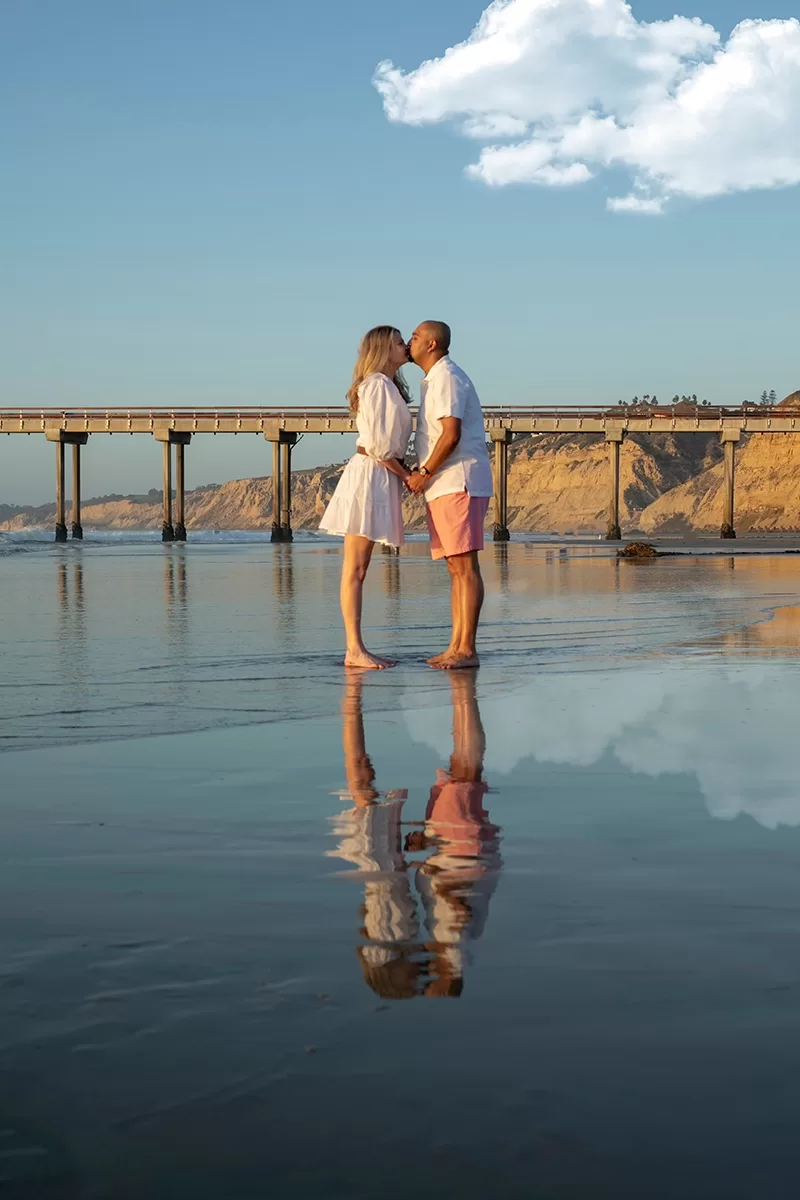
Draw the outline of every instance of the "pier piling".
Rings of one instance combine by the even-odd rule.
[[[55,542],[67,542],[67,529],[65,521],[65,445],[60,439],[56,446],[56,507]]]
[[[721,539],[735,539],[734,508],[735,454],[736,446],[741,437],[741,431],[737,429],[723,429],[721,436],[723,447],[724,478],[723,485],[723,514],[720,535]]]
[[[191,443],[191,432],[176,430],[172,428],[158,428],[153,430],[154,439],[163,443],[163,509],[162,542],[186,541],[185,512],[185,447]],[[173,524],[172,465],[172,445],[176,447],[176,474],[175,521]]]
[[[275,543],[289,543],[294,540],[291,525],[291,458],[292,450],[298,439],[298,434],[280,429],[273,432],[265,432],[265,439],[272,442],[273,460],[272,473],[273,501],[271,541]]]
[[[72,537],[79,540],[83,537],[80,514],[80,447],[88,443],[88,433],[55,428],[45,430],[46,440],[56,444],[56,489],[55,542],[66,543],[68,536],[66,517],[65,445],[73,445]]]
[[[606,540],[621,540],[621,530],[619,517],[620,511],[620,448],[626,432],[621,428],[606,429],[605,437],[609,448],[610,474],[610,482],[609,505]]]
[[[177,443],[175,448],[176,460],[176,519],[174,527],[174,537],[176,541],[185,542],[187,537],[185,523],[185,444]]]
[[[172,519],[172,455],[170,442],[167,440],[163,442],[163,509],[162,542],[171,542],[175,540],[175,534]]]
[[[273,462],[272,471],[272,519],[271,542],[276,543],[282,542],[280,513],[282,489],[281,482],[281,447],[279,441],[272,441]]]
[[[495,448],[494,475],[494,487],[495,519],[493,536],[494,542],[508,542],[510,538],[508,526],[508,448],[514,437],[512,432],[504,428],[490,430],[490,436]]]
[[[291,525],[291,463],[292,449],[297,439],[297,434],[286,434],[281,440],[282,467],[281,474],[281,493],[280,514],[281,540],[288,543],[293,541],[293,537]]]
[[[81,521],[81,445],[75,441],[73,446],[72,504],[72,526],[71,531],[73,540],[83,540],[83,531]]]

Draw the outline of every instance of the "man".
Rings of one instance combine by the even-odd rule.
[[[477,552],[484,548],[484,523],[493,489],[492,471],[486,445],[484,421],[477,393],[470,379],[449,356],[451,329],[441,321],[426,321],[416,328],[409,342],[410,359],[425,372],[417,421],[416,446],[419,466],[407,482],[412,491],[425,497],[433,559],[445,558],[451,576],[452,632],[448,650],[427,661],[433,668],[450,670],[479,667],[476,636],[484,592]]]

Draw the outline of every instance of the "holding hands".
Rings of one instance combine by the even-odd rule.
[[[430,476],[426,473],[422,473],[418,470],[414,470],[405,480],[406,486],[408,490],[417,495],[423,494],[430,481]]]

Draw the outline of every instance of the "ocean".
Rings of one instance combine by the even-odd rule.
[[[274,547],[260,535],[213,534],[166,546],[147,535],[88,536],[83,545],[0,534],[0,1185],[4,1198],[261,1198],[485,1197],[791,1197],[800,1160],[795,1131],[800,850],[797,732],[800,715],[800,558],[791,554],[695,555],[622,563],[609,545],[522,538],[486,549],[481,671],[452,676],[427,669],[424,659],[447,643],[448,574],[416,540],[398,557],[376,553],[367,583],[364,635],[370,648],[398,659],[396,670],[359,676],[343,671],[338,594],[340,544],[311,535]]]

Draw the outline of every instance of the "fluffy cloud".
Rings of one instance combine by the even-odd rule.
[[[749,189],[788,186],[800,182],[800,20],[747,20],[736,26],[727,42],[701,19],[676,16],[661,22],[638,22],[626,0],[493,0],[468,38],[407,74],[386,60],[378,66],[374,80],[390,120],[412,124],[455,121],[466,136],[489,142],[467,173],[493,187],[525,182],[557,187],[577,185],[608,167],[626,170],[632,179],[631,192],[607,201],[614,212],[659,213],[670,197],[706,198]]]

